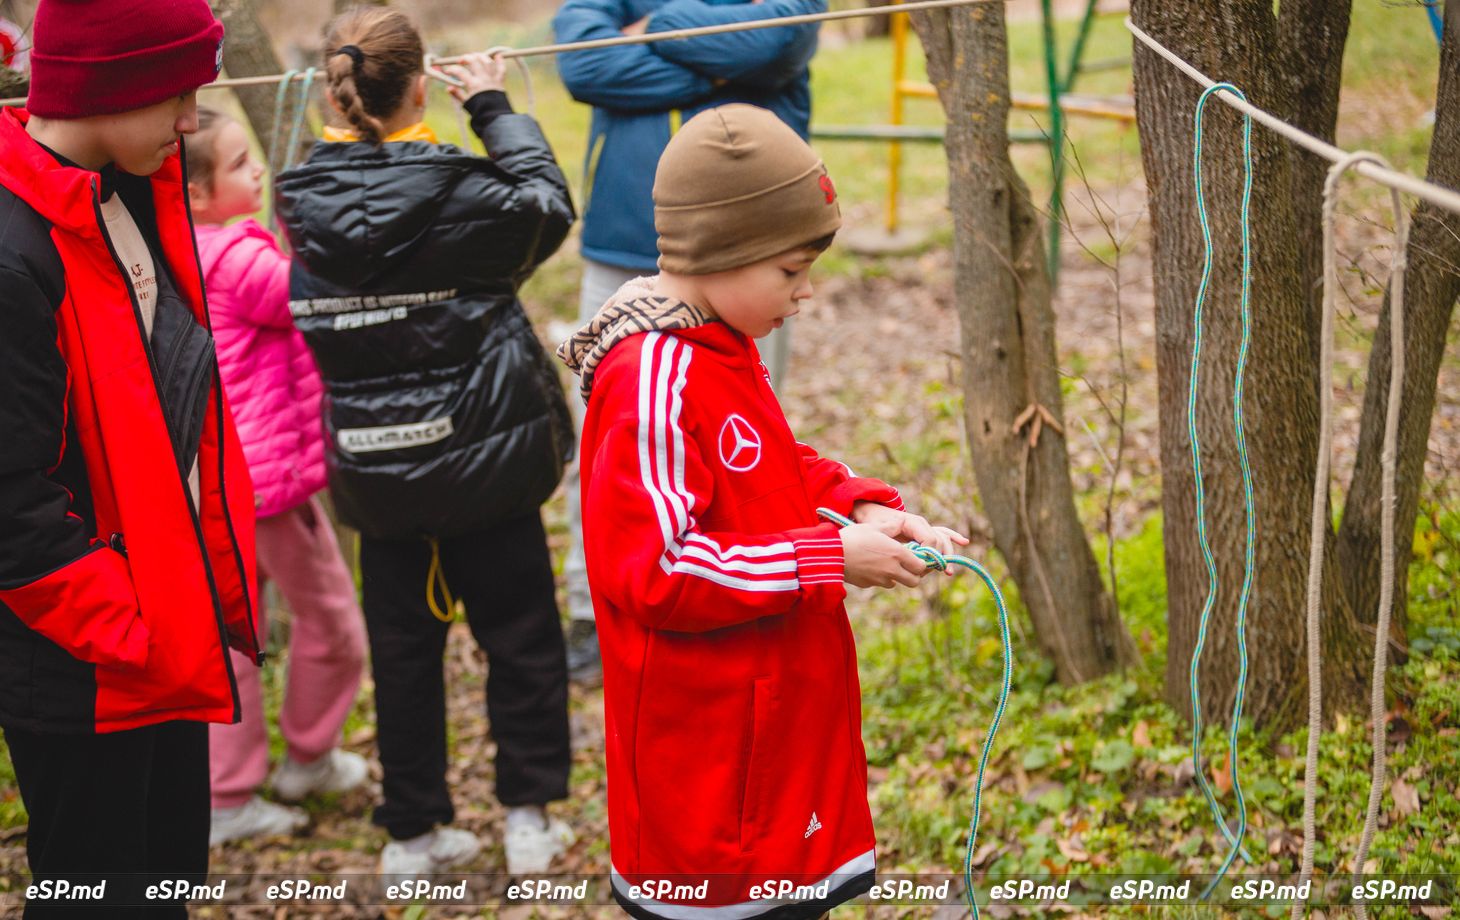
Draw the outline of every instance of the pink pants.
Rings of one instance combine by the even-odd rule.
[[[290,757],[300,763],[310,763],[340,744],[342,727],[359,689],[366,645],[362,617],[351,573],[345,563],[332,528],[317,499],[313,498],[293,509],[257,520],[257,550],[260,579],[259,629],[267,637],[262,585],[265,578],[275,581],[293,614],[285,694],[278,723]],[[212,807],[225,808],[243,805],[264,782],[268,769],[268,739],[259,669],[238,652],[231,652],[242,708],[242,722],[232,725],[211,724],[209,737]]]

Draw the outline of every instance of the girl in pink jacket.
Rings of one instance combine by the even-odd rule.
[[[320,412],[322,384],[308,348],[292,322],[288,301],[289,260],[269,233],[252,218],[225,225],[232,218],[257,212],[261,203],[263,167],[251,154],[247,133],[236,120],[200,106],[198,132],[188,145],[187,169],[192,210],[223,385],[232,407],[256,493],[259,580],[273,579],[292,613],[288,681],[278,721],[288,752],[271,779],[275,798],[295,802],[314,792],[343,792],[362,783],[368,770],[363,757],[339,748],[341,729],[359,688],[365,646],[363,624],[352,577],[343,559],[331,525],[315,495],[326,482]],[[268,741],[258,669],[235,664],[243,716],[237,725],[212,725],[210,737],[212,808],[210,843],[301,830],[309,820],[303,809],[270,803],[257,794],[268,771]],[[261,584],[259,619],[262,640],[266,635]]]

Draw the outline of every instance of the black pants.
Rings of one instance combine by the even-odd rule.
[[[488,657],[485,706],[496,746],[496,794],[504,805],[543,804],[566,797],[570,764],[565,653],[545,532],[537,514],[481,532],[439,541],[441,566],[452,593],[464,603],[471,632]],[[363,607],[370,644],[376,703],[378,744],[383,771],[383,800],[372,819],[395,839],[414,837],[454,818],[454,812],[446,782],[446,722],[443,661],[448,625],[435,617],[427,604],[427,584],[432,552],[426,540],[384,540],[361,537],[360,561],[363,580]]]
[[[24,918],[97,917],[186,918],[187,907],[176,903],[126,909],[117,904],[143,904],[145,886],[162,880],[187,878],[199,884],[207,875],[210,814],[207,725],[201,723],[171,722],[115,733],[91,735],[46,734],[6,727],[4,733],[24,804],[29,814],[27,857],[35,884],[48,879],[90,884],[106,878],[104,908],[97,910],[98,901],[30,900],[25,907]]]

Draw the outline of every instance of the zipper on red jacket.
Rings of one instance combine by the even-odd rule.
[[[237,722],[242,710],[237,684],[237,678],[232,666],[221,598],[209,559],[197,509],[194,503],[186,475],[179,467],[178,476],[189,512],[213,603],[215,622],[220,640],[223,663],[228,680],[234,709],[233,721]],[[105,219],[100,207],[100,191],[97,179],[92,179],[91,184],[93,195],[93,208],[100,232],[127,293],[133,310],[134,318],[160,405],[161,393],[155,360],[134,288],[107,232]],[[164,253],[162,269],[167,270]],[[244,590],[246,598],[248,587],[245,583]],[[221,393],[217,399],[221,407]]]

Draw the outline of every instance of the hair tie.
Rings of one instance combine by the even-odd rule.
[[[340,47],[333,52],[331,56],[342,54],[349,56],[352,60],[354,69],[358,70],[364,63],[364,53],[357,45],[351,44],[347,44]]]

